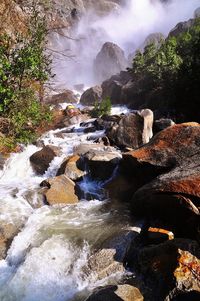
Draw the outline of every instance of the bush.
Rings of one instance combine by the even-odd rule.
[[[15,98],[9,107],[9,113],[8,115],[11,121],[12,127],[12,131],[10,134],[15,137],[16,141],[27,144],[29,142],[33,141],[36,137],[36,129],[43,123],[49,123],[52,119],[52,115],[49,107],[40,103],[35,96],[34,92],[30,88],[25,90],[21,91],[15,96]]]
[[[94,119],[95,118],[99,117],[105,114],[110,114],[112,105],[109,97],[107,97],[107,98],[98,103],[95,103],[95,105],[92,111],[91,110],[91,115]]]

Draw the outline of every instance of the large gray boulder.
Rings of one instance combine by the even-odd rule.
[[[145,110],[138,111],[135,113],[130,113],[122,117],[118,124],[115,125],[106,130],[106,134],[109,139],[116,145],[120,147],[138,148],[139,147],[149,142],[153,135],[152,129],[153,123],[153,113],[152,111],[148,109],[143,109]]]
[[[81,97],[80,102],[85,105],[94,105],[95,103],[99,103],[101,101],[102,97],[102,88],[99,86],[96,86],[92,87],[88,89],[83,93]]]
[[[106,79],[107,79],[114,74],[118,73],[126,68],[128,64],[125,57],[124,52],[119,46],[115,44],[110,42],[106,42],[102,47],[102,48],[99,53],[98,53],[94,62],[94,68],[95,74],[97,78],[100,82]]]

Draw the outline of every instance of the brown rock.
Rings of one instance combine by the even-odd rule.
[[[78,202],[78,198],[75,193],[75,183],[66,176],[64,175],[60,175],[60,176],[53,178],[48,179],[40,184],[41,186],[45,186],[49,188],[45,193],[46,201],[47,201],[49,205],[60,204],[74,204]]]
[[[39,174],[44,174],[47,169],[48,169],[51,162],[54,158],[60,154],[60,150],[58,147],[49,145],[48,146],[44,146],[40,151],[38,151],[31,156],[30,159],[31,164],[35,172]]]
[[[98,289],[85,301],[119,301],[117,300],[126,301],[143,301],[144,299],[141,293],[138,288],[135,287],[127,284],[123,284],[123,285],[108,286],[103,288]]]
[[[179,265],[175,271],[174,270],[174,275],[176,279],[177,285],[178,290],[185,291],[195,291],[200,292],[200,260],[189,252],[179,249],[178,252],[180,255],[179,260],[178,258]]]
[[[65,159],[63,163],[61,165],[59,169],[58,168],[57,176],[64,174],[69,178],[74,181],[79,179],[85,175],[86,173],[86,171],[81,170],[80,167],[81,164],[79,164],[80,160],[80,156],[76,155],[74,155],[70,157]]]

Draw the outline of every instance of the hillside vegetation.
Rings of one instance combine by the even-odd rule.
[[[198,110],[200,103],[199,97],[200,77],[200,18],[196,18],[192,26],[182,33],[176,36],[169,36],[166,40],[162,40],[159,46],[153,43],[148,44],[145,48],[143,52],[138,50],[133,60],[132,67],[128,70],[132,75],[134,83],[135,81],[138,88],[136,97],[142,99],[149,108],[156,109],[163,108],[167,111],[173,112],[181,120],[181,118],[200,122],[200,114]]]

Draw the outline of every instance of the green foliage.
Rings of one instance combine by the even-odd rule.
[[[52,117],[49,107],[45,105],[40,104],[36,98],[32,90],[27,88],[26,90],[21,91],[16,95],[14,100],[10,106],[9,117],[11,121],[12,125],[12,134],[16,139],[16,141],[21,142],[26,144],[31,141],[33,141],[36,137],[36,128],[42,123],[51,121]]]
[[[92,111],[91,110],[91,115],[94,119],[95,118],[99,117],[105,114],[110,114],[111,110],[111,102],[109,97],[107,97],[107,98],[98,103],[95,103],[95,105]]]
[[[143,52],[137,51],[133,61],[132,68],[128,69],[128,70],[132,75],[137,87],[138,94],[136,96],[141,98],[150,107],[154,109],[160,105],[152,100],[160,99],[161,104],[171,109],[173,108],[182,113],[188,118],[192,118],[200,122],[200,117],[198,118],[196,112],[200,103],[199,97],[200,87],[200,19],[198,18],[188,30],[176,37],[168,37],[159,47],[152,43],[146,46]]]
[[[27,32],[22,34],[18,33],[12,36],[5,34],[0,34],[0,112],[4,113],[9,110],[9,105],[13,100],[18,92],[37,82],[40,87],[48,79],[50,72],[50,58],[45,53],[46,38],[47,32],[47,27],[45,17],[40,14],[38,6],[36,4],[35,0],[31,1],[29,21],[27,23]]]
[[[10,118],[12,126],[12,130],[10,130],[9,136],[16,141],[27,143],[34,139],[36,135],[36,128],[40,126],[42,122],[46,122],[50,120],[51,116],[49,109],[40,102],[42,95],[43,86],[51,74],[50,66],[51,62],[50,58],[46,53],[46,38],[48,31],[45,17],[40,8],[40,4],[38,0],[31,0],[29,3],[29,8],[27,22],[27,28],[25,32],[21,33],[14,33],[11,37],[7,34],[0,34],[0,115]]]

